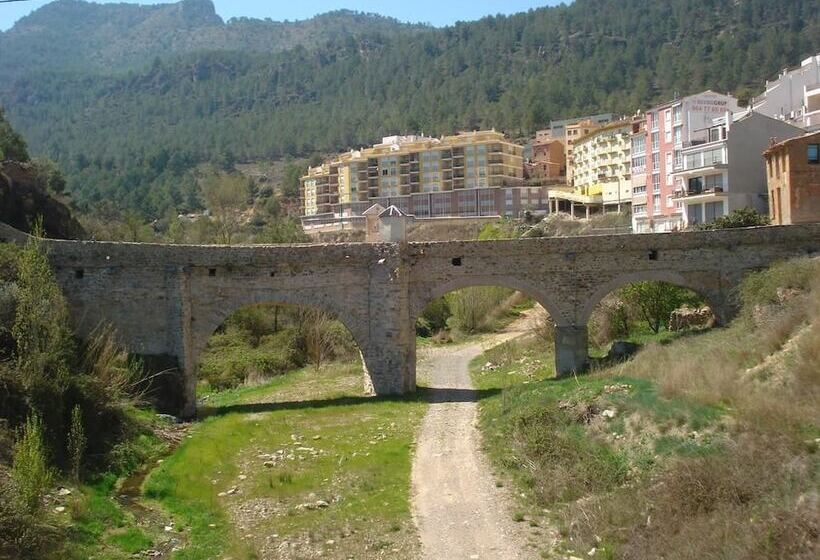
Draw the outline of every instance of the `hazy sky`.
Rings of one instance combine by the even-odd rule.
[[[454,1],[428,0],[295,0],[214,0],[217,11],[223,19],[242,16],[280,20],[306,19],[314,15],[336,9],[346,8],[353,10],[378,13],[411,22],[426,22],[439,26],[451,24],[459,20],[466,21],[500,13],[508,14],[543,6],[559,4],[561,0],[458,0]],[[0,30],[7,30],[17,19],[46,4],[51,0],[29,0],[17,2],[0,3]],[[170,2],[157,0],[127,0],[131,3],[152,4]],[[123,0],[96,0],[103,3],[110,3]]]

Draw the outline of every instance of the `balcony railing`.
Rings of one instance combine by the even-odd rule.
[[[678,199],[709,194],[719,194],[724,192],[723,187],[719,186],[709,188],[697,187],[688,187],[687,190],[677,191],[673,194],[673,198]]]

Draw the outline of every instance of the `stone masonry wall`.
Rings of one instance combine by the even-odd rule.
[[[559,375],[584,368],[586,360],[586,324],[595,305],[608,293],[632,281],[663,280],[698,291],[710,302],[721,322],[730,319],[734,311],[733,292],[745,274],[786,258],[815,254],[820,250],[820,224],[717,231],[511,240],[422,243],[249,246],[182,246],[49,240],[43,242],[71,308],[77,334],[86,337],[103,323],[114,325],[123,344],[134,353],[173,358],[183,375],[182,415],[194,415],[197,362],[210,336],[234,310],[253,303],[270,302],[316,306],[332,313],[347,326],[359,345],[367,372],[366,384],[375,394],[396,394],[415,390],[415,320],[429,301],[452,290],[475,285],[500,285],[523,291],[544,305],[557,325],[556,364]],[[22,243],[27,237],[0,223],[0,240]]]

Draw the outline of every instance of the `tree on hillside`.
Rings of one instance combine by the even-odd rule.
[[[646,281],[633,283],[621,289],[618,296],[632,308],[654,333],[658,333],[661,327],[665,325],[673,311],[685,304],[695,305],[699,303],[698,298],[688,290],[663,282]]]
[[[6,119],[4,109],[0,106],[0,161],[7,160],[28,161],[29,157],[26,144],[21,135],[14,130]]]
[[[305,166],[291,162],[285,163],[282,182],[282,195],[289,198],[298,198],[299,194],[300,178],[306,171]]]
[[[206,205],[217,227],[217,242],[221,244],[231,244],[235,235],[239,231],[241,224],[241,213],[247,208],[250,191],[250,185],[248,179],[240,175],[215,172],[208,176],[202,183],[202,194]]]

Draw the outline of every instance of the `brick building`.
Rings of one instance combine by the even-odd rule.
[[[820,222],[820,152],[820,131],[781,142],[772,146],[764,152],[768,184],[770,218],[773,225],[785,225]]]

